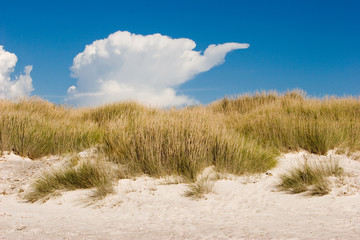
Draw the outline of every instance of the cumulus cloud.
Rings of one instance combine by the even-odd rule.
[[[3,46],[0,45],[0,98],[13,99],[21,98],[22,97],[29,96],[33,90],[32,81],[30,74],[31,70],[32,70],[32,66],[26,66],[23,74],[16,77],[15,80],[11,80],[10,76],[13,71],[18,59],[16,55],[12,53],[8,52],[4,50]]]
[[[95,41],[91,44],[86,46],[84,51],[80,53],[75,57],[71,68],[72,76],[77,79],[76,86],[72,86],[68,89],[67,100],[70,104],[92,106],[122,100],[135,100],[143,103],[162,107],[173,106],[178,106],[197,103],[196,100],[184,95],[177,94],[175,88],[187,81],[191,80],[196,74],[207,71],[213,67],[224,62],[225,55],[232,50],[248,48],[249,44],[229,43],[209,46],[204,52],[194,51],[196,45],[194,41],[185,38],[175,39],[159,34],[155,34],[146,36],[133,34],[125,31],[118,31],[101,40]]]

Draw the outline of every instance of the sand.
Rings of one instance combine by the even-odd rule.
[[[204,199],[196,200],[184,196],[184,192],[188,189],[188,185],[175,183],[172,179],[155,179],[147,177],[120,180],[115,187],[116,192],[102,200],[89,205],[92,190],[81,190],[64,192],[59,196],[42,203],[26,203],[21,196],[28,190],[30,182],[45,169],[62,161],[59,156],[35,161],[17,156],[12,153],[4,153],[0,158],[0,239],[360,239],[360,162],[344,155],[336,155],[333,151],[327,156],[338,161],[347,174],[342,179],[333,179],[333,188],[329,195],[311,197],[301,194],[291,194],[278,191],[276,185],[279,181],[279,175],[305,159],[313,161],[325,161],[327,157],[312,155],[304,152],[284,154],[279,160],[279,165],[266,174],[238,177],[228,175],[227,179],[215,181],[213,193],[207,194]]]

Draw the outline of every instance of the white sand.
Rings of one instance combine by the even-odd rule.
[[[350,175],[334,182],[334,189],[329,195],[318,197],[311,197],[278,192],[275,187],[279,174],[294,166],[306,156],[311,160],[325,158],[302,153],[286,154],[280,159],[278,167],[270,171],[269,175],[263,174],[256,176],[232,178],[228,180],[218,180],[214,186],[214,193],[206,195],[206,199],[194,200],[183,196],[188,187],[186,184],[165,184],[168,180],[143,177],[136,180],[121,180],[116,187],[117,193],[93,205],[88,206],[90,190],[66,192],[60,197],[50,200],[45,203],[26,203],[20,198],[22,189],[26,190],[31,179],[43,169],[54,163],[59,163],[60,159],[54,157],[48,160],[34,161],[7,154],[0,158],[0,239],[360,239],[360,163],[343,155],[331,154]]]

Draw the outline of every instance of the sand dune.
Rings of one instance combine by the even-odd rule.
[[[301,152],[283,155],[280,159],[278,167],[265,174],[237,177],[229,175],[226,179],[215,181],[213,193],[207,194],[204,199],[196,200],[184,196],[184,192],[189,188],[187,184],[171,184],[172,179],[155,179],[147,177],[120,180],[115,188],[116,193],[89,205],[92,190],[81,190],[66,192],[43,203],[26,203],[20,196],[28,189],[30,181],[45,168],[61,162],[61,158],[55,157],[34,161],[11,154],[4,153],[0,160],[0,239],[359,239],[360,233],[360,162],[343,155],[337,155],[331,151],[328,157],[339,161],[340,166],[344,168],[346,175],[340,179],[333,179],[333,188],[329,195],[318,197],[311,197],[299,194],[291,194],[278,191],[275,187],[279,180],[279,175],[307,158],[311,161],[325,161],[325,157]]]

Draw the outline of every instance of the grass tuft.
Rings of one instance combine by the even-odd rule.
[[[48,172],[43,175],[35,182],[33,186],[33,190],[27,194],[25,198],[30,202],[34,202],[40,199],[42,199],[51,194],[57,190],[71,190],[91,188],[97,188],[96,195],[97,197],[101,197],[106,195],[112,192],[111,175],[106,171],[106,167],[100,163],[96,163],[89,161],[85,161],[76,166],[69,166],[63,169],[55,170]]]
[[[186,190],[184,195],[187,197],[190,197],[194,199],[198,199],[203,198],[205,194],[209,194],[209,193],[213,192],[214,184],[214,182],[207,179],[202,179],[197,181],[196,182],[189,185],[189,189],[187,191]]]
[[[331,161],[324,163],[319,164],[313,163],[311,164],[306,161],[298,167],[293,169],[286,174],[280,176],[281,182],[278,186],[281,190],[296,194],[297,193],[307,192],[310,195],[324,195],[329,193],[330,189],[330,183],[327,177],[334,176],[341,176],[343,173],[343,169],[339,166],[337,162]]]
[[[204,197],[205,195],[213,192],[215,182],[220,179],[222,177],[220,173],[215,171],[215,167],[213,166],[205,169],[202,173],[198,175],[196,181],[193,183],[189,184],[189,189],[185,191],[184,196],[193,198],[194,199],[199,199]]]

